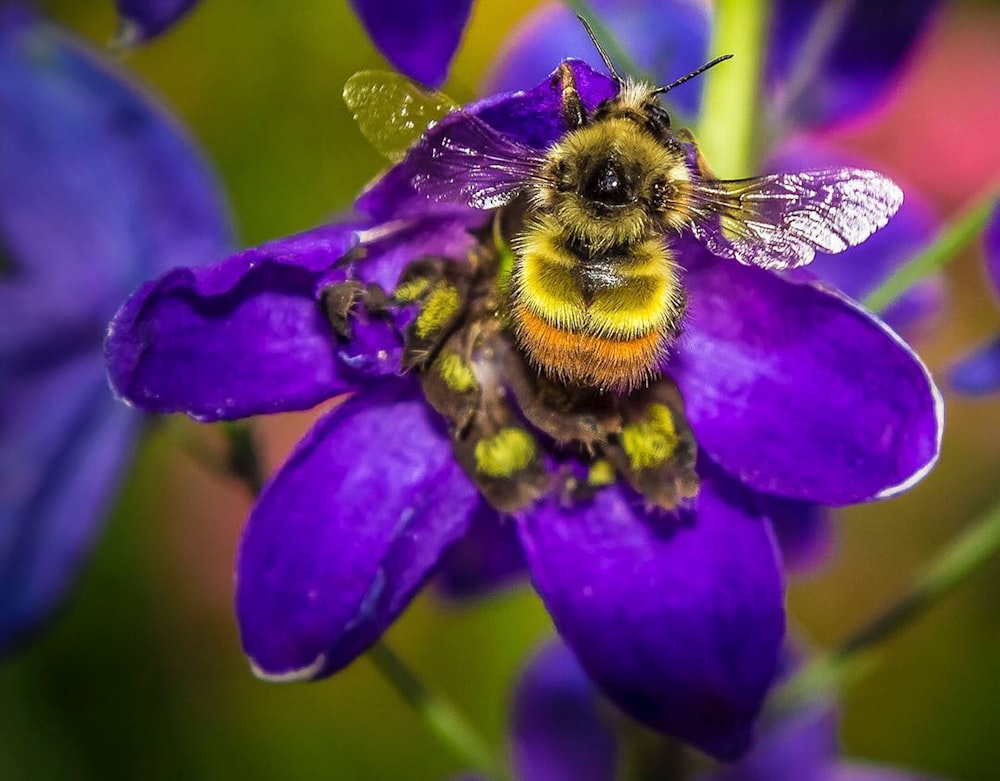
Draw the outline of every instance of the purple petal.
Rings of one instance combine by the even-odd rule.
[[[300,680],[331,674],[349,663],[379,637],[404,608],[429,575],[446,547],[465,532],[478,495],[455,461],[437,415],[425,404],[415,384],[390,380],[391,390],[350,398],[319,421],[264,490],[250,517],[238,556],[236,606],[244,649],[259,676],[277,680]]]
[[[772,106],[784,120],[801,126],[816,127],[851,118],[877,105],[896,81],[940,4],[938,0],[909,0],[905,3],[881,3],[865,2],[833,3],[822,0],[779,0],[774,4],[766,70],[766,85],[772,97]]]
[[[37,375],[4,379],[0,391],[5,402],[0,415],[0,654],[31,631],[57,606],[76,577],[99,532],[128,463],[139,428],[140,416],[118,404],[109,393],[99,357],[93,353]]]
[[[228,219],[213,178],[191,143],[164,111],[80,45],[13,5],[0,10],[0,238],[0,252],[12,266],[0,280],[0,312],[7,327],[0,329],[0,354],[37,356],[41,352],[99,342],[108,319],[128,292],[141,281],[177,264],[197,265],[225,253],[229,243]]]
[[[508,518],[502,518],[486,501],[481,501],[470,522],[469,531],[447,551],[441,563],[438,583],[447,596],[459,599],[474,597],[491,592],[520,580],[527,570],[524,555],[513,524]]]
[[[989,343],[960,360],[948,373],[948,384],[959,392],[971,395],[983,395],[993,393],[1000,390],[1000,336],[997,336]]]
[[[925,367],[911,349],[882,322],[837,292],[814,283],[795,284],[769,272],[718,259],[690,243],[685,245],[686,285],[690,303],[686,329],[666,370],[677,380],[685,400],[686,412],[700,446],[741,482],[759,491],[833,506],[893,496],[918,482],[934,464],[939,453],[943,414],[941,397]]]
[[[837,720],[835,711],[831,708],[811,706],[779,722],[762,727],[754,748],[737,763],[699,777],[697,781],[830,781],[830,774],[837,763]]]
[[[472,0],[427,0],[418,3],[411,0],[351,0],[351,4],[360,18],[373,42],[387,59],[403,74],[430,87],[439,87],[446,79],[449,66],[456,52],[471,11]]]
[[[538,150],[544,150],[566,133],[566,126],[562,116],[560,88],[550,75],[530,90],[495,95],[464,107],[463,111],[476,116],[513,140]],[[407,158],[391,168],[363,192],[355,203],[356,208],[380,222],[418,215],[432,215],[466,221],[471,226],[484,223],[484,212],[450,203],[436,203],[415,190],[411,182],[422,170]],[[570,65],[575,75],[582,102],[589,111],[601,102],[615,95],[617,87],[611,79],[596,72],[583,62],[571,61]]]
[[[628,53],[634,63],[658,83],[666,84],[702,65],[707,60],[711,18],[708,4],[694,0],[594,0],[589,5]],[[543,78],[563,60],[571,57],[593,62],[600,62],[598,53],[574,13],[563,3],[548,2],[543,4],[520,23],[505,44],[497,65],[487,79],[485,93],[520,89]],[[670,95],[670,100],[689,117],[697,114],[704,80],[697,80]],[[624,63],[615,63],[617,69],[625,75]]]
[[[403,270],[415,260],[430,257],[441,257],[459,260],[467,257],[468,253],[477,243],[470,231],[484,225],[484,214],[477,212],[471,220],[468,213],[462,216],[446,215],[420,216],[384,226],[377,226],[371,231],[360,233],[360,237],[365,239],[366,255],[354,265],[354,271],[358,279],[364,282],[378,284],[386,292],[394,289]],[[383,238],[368,238],[376,236],[384,232]],[[430,203],[423,197],[425,204]]]
[[[200,0],[115,0],[115,6],[125,26],[119,38],[123,45],[130,45],[150,40],[166,31],[195,7]]]
[[[356,241],[352,225],[326,227],[242,251],[214,266],[196,269],[178,268],[143,286],[123,305],[110,326],[106,344],[106,357],[113,386],[120,396],[143,410],[158,412],[184,412],[203,420],[231,419],[262,413],[308,408],[325,399],[356,387],[348,368],[337,358],[333,333],[316,300],[317,281]]]
[[[940,221],[919,194],[908,188],[903,204],[887,225],[861,244],[836,255],[819,254],[807,269],[819,278],[831,283],[852,298],[862,300],[870,293],[900,265],[922,248],[940,229]],[[944,300],[944,276],[938,273],[913,287],[881,315],[884,321],[896,329],[905,329],[939,312]],[[815,144],[800,143],[784,146],[771,156],[766,169],[776,172],[794,172],[836,167],[871,168],[866,162],[833,149]]]
[[[1000,201],[994,208],[993,213],[985,230],[983,241],[988,275],[996,292],[1000,295]]]
[[[1000,390],[1000,336],[963,358],[949,370],[948,382],[958,392],[973,395],[989,394]],[[985,254],[987,275],[995,290],[1000,296],[1000,204],[997,204],[984,233],[983,244]]]
[[[813,503],[786,499],[764,494],[757,495],[763,513],[770,520],[786,569],[795,572],[805,572],[815,568],[829,559],[834,547],[834,537],[829,509]]]
[[[600,491],[590,505],[566,507],[555,497],[519,517],[519,529],[535,584],[561,634],[593,680],[611,700],[640,721],[689,742],[720,758],[733,759],[749,747],[751,725],[773,676],[784,631],[783,590],[776,550],[768,523],[757,514],[751,495],[714,468],[705,464],[696,510],[676,516],[646,511],[642,499],[617,486]]]
[[[554,643],[541,650],[529,663],[523,672],[514,695],[512,734],[513,765],[518,781],[613,781],[615,775],[617,748],[615,737],[599,708],[597,693],[572,653],[561,643]]]

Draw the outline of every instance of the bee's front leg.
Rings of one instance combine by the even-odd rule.
[[[564,62],[559,65],[554,80],[561,90],[561,112],[568,129],[574,129],[586,124],[586,111],[583,105],[577,88],[573,72],[568,63]]]
[[[693,150],[698,171],[702,178],[706,180],[713,180],[717,178],[711,169],[706,159],[702,153],[692,132],[688,129],[683,129],[678,132],[678,136],[682,142],[689,145]]]

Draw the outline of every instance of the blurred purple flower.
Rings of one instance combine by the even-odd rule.
[[[513,768],[517,781],[615,781],[618,749],[617,739],[608,718],[609,713],[572,654],[561,642],[548,645],[529,662],[515,688],[510,740]],[[842,759],[838,747],[836,710],[831,703],[815,703],[780,721],[763,724],[754,749],[738,762],[697,777],[699,781],[930,781],[929,777],[887,766]]]
[[[995,392],[1000,389],[1000,334],[992,339],[992,341],[961,360],[949,373],[950,384],[960,392],[972,395],[981,395]],[[991,285],[996,294],[1000,296],[1000,203],[995,208],[992,216],[984,234],[983,242],[986,259],[986,271]]]
[[[395,68],[407,76],[430,87],[438,87],[445,81],[449,67],[459,45],[472,8],[472,0],[426,0],[420,3],[409,0],[350,0],[375,45]]]
[[[118,36],[118,44],[126,47],[148,41],[165,32],[194,8],[200,0],[115,0],[115,5],[121,21],[121,29]]]
[[[710,4],[704,0],[594,0],[588,5],[626,48],[633,62],[647,74],[665,83],[698,67],[707,60],[712,18]],[[595,57],[594,45],[571,9],[564,2],[545,2],[521,22],[506,42],[484,85],[484,92],[489,93],[513,90],[542,79],[564,59],[575,58],[590,61]],[[698,113],[704,80],[696,80],[669,96],[671,104],[688,118]]]
[[[820,128],[855,118],[883,102],[902,73],[940,5],[940,0],[888,0],[884,2],[859,2],[855,0],[776,0],[772,9],[771,38],[765,67],[766,87],[772,118],[783,125],[810,128]]]
[[[0,9],[0,392],[0,652],[36,627],[61,600],[94,542],[125,470],[139,429],[142,416],[116,402],[108,389],[101,351],[106,322],[124,294],[143,278],[180,262],[198,264],[229,247],[227,222],[210,175],[171,119],[80,45],[15,6]]]
[[[675,381],[686,408],[673,401],[678,426],[690,425],[699,448],[697,498],[670,511],[655,508],[673,481],[645,482],[638,473],[577,492],[586,481],[580,457],[561,447],[511,367],[523,365],[491,310],[475,321],[493,341],[475,356],[470,377],[452,376],[451,383],[492,404],[489,419],[468,421],[481,435],[460,434],[455,398],[435,395],[447,373],[436,360],[416,377],[401,364],[414,320],[403,293],[420,259],[443,259],[446,274],[472,274],[469,251],[485,251],[481,238],[492,213],[432,201],[412,188],[419,166],[410,155],[357,199],[358,218],[249,249],[202,269],[178,268],[141,287],[116,314],[105,346],[110,374],[117,393],[140,408],[216,420],[305,408],[347,391],[355,394],[319,420],[263,491],[248,521],[237,563],[237,610],[244,648],[259,676],[274,680],[314,679],[344,668],[382,634],[436,569],[446,550],[474,525],[504,523],[513,530],[536,587],[560,632],[597,685],[630,715],[720,757],[734,758],[747,748],[751,725],[773,674],[784,630],[782,575],[762,492],[800,501],[844,504],[891,496],[916,482],[938,457],[941,399],[920,361],[886,326],[840,294],[819,285],[718,259],[692,240],[678,245],[689,302],[689,324],[651,393],[669,393]],[[532,90],[491,97],[465,108],[508,138],[544,150],[565,132],[560,89],[549,77]],[[483,443],[514,430],[524,457],[502,489],[526,495],[493,492]],[[570,63],[586,111],[615,94],[616,84],[579,61]],[[397,297],[368,306],[372,283]],[[646,404],[638,392],[621,403]],[[469,297],[470,308],[487,300]]]

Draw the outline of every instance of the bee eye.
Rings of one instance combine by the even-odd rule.
[[[670,128],[670,119],[668,114],[663,107],[656,103],[652,103],[647,106],[645,111],[647,124],[647,128],[658,138],[666,136]]]

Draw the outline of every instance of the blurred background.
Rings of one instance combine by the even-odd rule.
[[[253,679],[240,651],[231,605],[233,556],[249,499],[240,485],[205,471],[183,454],[162,426],[151,429],[100,547],[67,605],[38,641],[0,666],[0,779],[244,778],[441,779],[462,770],[363,659],[331,680],[311,685],[273,686]],[[383,163],[359,135],[339,96],[345,80],[358,69],[385,66],[345,3],[325,1],[208,0],[172,33],[124,59],[184,121],[216,166],[230,200],[241,242],[251,244],[314,226],[343,209]],[[957,779],[1000,779],[1000,561],[886,645],[874,672],[850,690],[844,703],[843,735],[846,752]],[[902,498],[841,513],[835,557],[819,571],[791,584],[789,601],[793,626],[820,646],[836,643],[890,602],[941,546],[1000,496],[1000,397],[971,400],[949,394],[943,457],[930,477]],[[945,217],[976,197],[1000,172],[1000,8],[994,1],[949,2],[914,59],[900,89],[874,120],[841,129],[827,140],[868,157],[875,167],[919,187]],[[447,693],[497,745],[503,740],[510,686],[524,659],[553,630],[543,608],[526,585],[472,604],[448,605],[426,591],[388,635],[394,647],[433,686]],[[951,300],[938,323],[915,341],[934,372],[1000,327],[997,304],[984,282],[979,249],[973,247],[948,269]],[[535,5],[526,0],[478,2],[446,91],[461,102],[473,97],[506,32]],[[102,46],[116,29],[110,1],[50,3],[53,16]],[[311,413],[262,421],[269,467],[278,464],[315,415]]]

